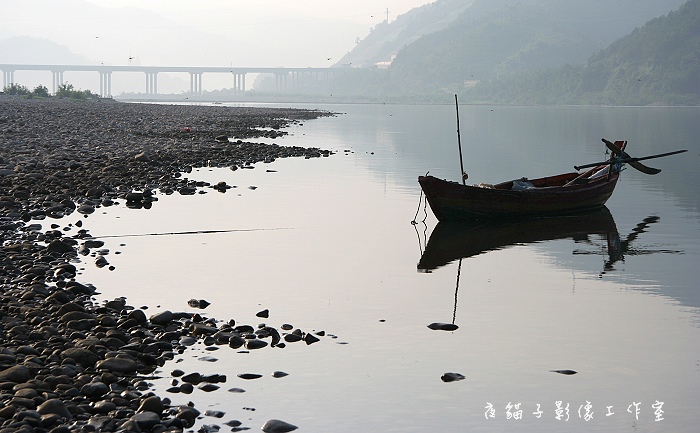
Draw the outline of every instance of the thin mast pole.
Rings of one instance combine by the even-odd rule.
[[[459,117],[458,98],[456,93],[455,96],[455,100],[457,119],[458,146],[459,150],[461,172],[460,177],[462,180],[463,185],[466,185],[465,173],[464,171],[462,151],[461,142],[460,125],[459,121]]]

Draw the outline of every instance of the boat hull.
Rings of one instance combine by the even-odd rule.
[[[420,176],[418,180],[434,214],[440,221],[473,220],[496,218],[512,218],[548,215],[559,215],[579,212],[602,207],[613,192],[620,174],[616,172],[611,175],[587,183],[533,188],[524,190],[517,190],[466,185],[429,176]],[[568,173],[550,178],[544,178],[533,180],[536,184],[554,178],[558,184],[564,185],[568,179],[574,180],[578,173]]]

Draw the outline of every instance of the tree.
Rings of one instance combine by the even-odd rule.
[[[55,96],[58,97],[68,98],[75,99],[80,99],[82,100],[90,98],[98,98],[99,96],[95,94],[88,90],[76,90],[72,84],[66,83],[58,86]]]
[[[49,97],[49,93],[47,88],[42,85],[38,85],[33,91],[33,95],[39,97]]]
[[[25,86],[20,85],[15,83],[13,83],[8,86],[3,87],[3,92],[9,95],[27,95],[30,93],[29,89]]]

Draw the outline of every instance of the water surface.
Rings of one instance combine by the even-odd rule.
[[[193,400],[201,411],[211,408],[227,412],[223,419],[204,417],[199,423],[216,425],[235,418],[255,431],[269,418],[284,419],[306,432],[602,431],[607,432],[695,431],[700,420],[696,407],[700,392],[700,268],[700,190],[693,179],[698,167],[698,108],[461,107],[461,136],[468,181],[490,183],[524,176],[535,177],[574,170],[571,166],[606,159],[602,138],[629,140],[628,151],[636,157],[688,147],[685,155],[648,161],[664,171],[655,177],[626,169],[601,221],[559,221],[564,231],[526,225],[438,237],[436,218],[421,204],[417,176],[426,173],[456,180],[460,174],[454,106],[341,105],[313,107],[343,113],[336,117],[313,120],[289,129],[290,135],[275,143],[329,148],[337,153],[329,158],[280,160],[248,170],[201,168],[185,175],[193,179],[238,186],[223,194],[211,190],[191,197],[161,196],[150,210],[135,210],[120,206],[100,209],[84,222],[92,234],[104,239],[114,271],[95,267],[87,257],[80,281],[95,283],[103,300],[125,295],[131,305],[148,306],[147,315],[163,309],[194,311],[186,303],[191,297],[212,302],[203,314],[224,321],[278,326],[287,322],[306,331],[325,331],[328,335],[312,346],[301,343],[243,353],[225,347],[210,353],[200,344],[160,370],[165,379],[152,381],[163,396],[172,369],[224,374],[229,378],[218,392],[168,396],[178,405]],[[426,273],[417,266],[428,245],[447,251],[448,259]],[[433,321],[458,324],[455,332],[429,330]],[[461,373],[466,379],[445,384],[440,377],[447,372]],[[619,234],[620,249],[611,255],[607,239]],[[235,376],[248,371],[265,377],[247,382]],[[557,406],[569,409],[569,420],[557,419]],[[262,308],[271,310],[269,319],[254,317]],[[277,369],[290,374],[277,380],[269,375]],[[576,370],[576,375],[557,374],[550,370]],[[245,388],[244,394],[226,392],[232,387]],[[199,357],[216,356],[218,362],[199,361]],[[174,234],[205,230],[211,233]]]

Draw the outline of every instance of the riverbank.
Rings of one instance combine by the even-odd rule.
[[[194,194],[208,187],[225,190],[228,186],[195,184],[180,175],[200,166],[239,168],[284,157],[318,157],[330,155],[330,151],[254,143],[254,138],[284,136],[284,127],[332,113],[310,110],[209,106],[127,104],[108,100],[78,101],[0,96],[0,234],[4,240],[0,252],[0,432],[181,431],[192,426],[201,414],[192,406],[171,407],[169,398],[149,392],[148,376],[196,341],[250,350],[300,341],[310,344],[319,339],[298,329],[279,329],[238,324],[231,320],[221,322],[197,313],[163,311],[148,318],[143,310],[130,307],[123,297],[99,305],[92,299],[98,288],[77,281],[76,258],[100,247],[80,220],[74,224],[57,223],[65,215],[94,213],[96,209],[121,203],[134,207],[147,206],[161,194]],[[206,376],[173,372],[173,386],[168,392],[190,393],[193,387],[211,388],[226,380],[225,375]],[[202,300],[192,300],[191,308],[203,308]],[[271,423],[279,429],[291,428],[283,423]]]

